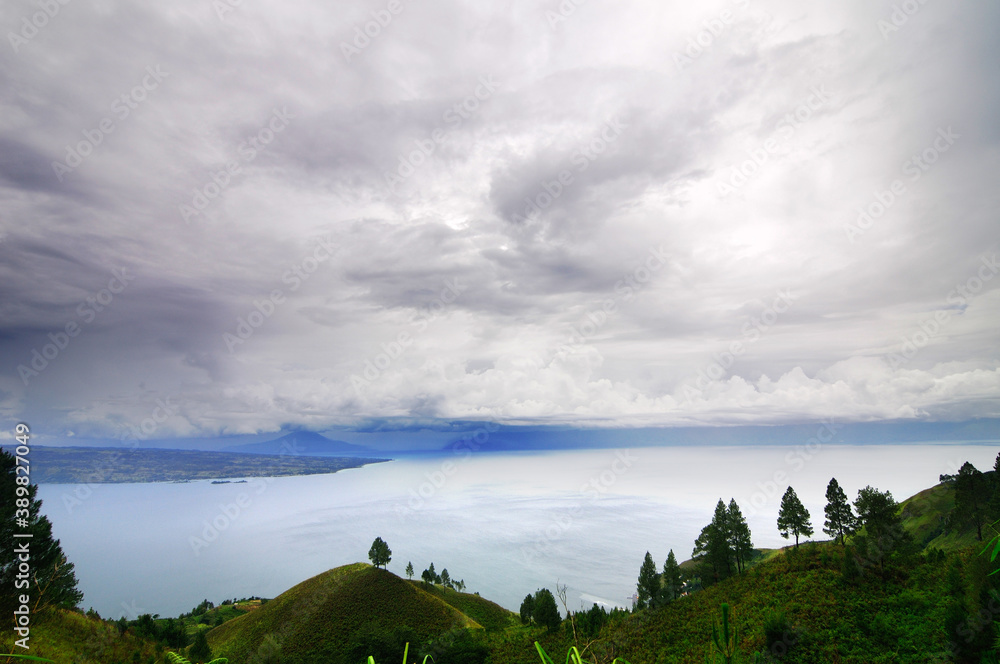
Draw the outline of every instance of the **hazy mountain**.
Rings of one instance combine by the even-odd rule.
[[[306,431],[301,431],[288,434],[272,440],[254,443],[243,444],[225,448],[226,451],[260,454],[284,454],[308,456],[378,456],[378,453],[370,448],[337,440],[332,440],[318,433]]]

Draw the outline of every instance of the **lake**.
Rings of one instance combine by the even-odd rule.
[[[817,445],[808,446],[674,447],[542,452],[471,453],[405,459],[324,475],[249,480],[245,483],[181,483],[39,486],[39,497],[85,594],[81,607],[94,607],[104,618],[152,613],[171,616],[189,611],[205,598],[219,604],[223,599],[255,595],[272,598],[305,579],[333,567],[364,560],[375,536],[383,537],[393,552],[388,569],[402,576],[407,562],[412,560],[416,579],[431,562],[485,597],[517,612],[523,597],[541,587],[567,584],[570,609],[588,608],[593,601],[628,606],[644,554],[649,550],[660,568],[672,547],[680,562],[690,557],[696,535],[710,522],[717,499],[736,498],[748,520],[756,547],[786,546],[775,525],[781,495],[790,483],[811,514],[817,540],[827,538],[821,533],[826,484],[835,476],[852,501],[866,484],[891,492],[898,501],[937,483],[940,473],[953,473],[968,459],[981,470],[991,470],[999,448],[997,444]]]

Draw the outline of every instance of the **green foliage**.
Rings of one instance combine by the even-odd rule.
[[[665,604],[680,597],[683,583],[682,578],[682,574],[673,550],[671,549],[664,564],[662,575],[661,603]]]
[[[190,661],[181,655],[175,652],[167,651],[164,656],[169,664],[191,664]],[[228,660],[225,658],[216,658],[207,664],[228,664]]]
[[[901,549],[912,539],[903,527],[898,505],[889,491],[881,492],[869,486],[860,490],[855,505],[859,522],[864,530],[863,534],[856,537],[857,548],[863,568],[877,564],[880,571],[884,570],[886,560],[895,552]]]
[[[534,608],[534,596],[528,593],[522,602],[519,612],[519,616],[522,624],[531,624]]]
[[[556,630],[561,625],[562,619],[557,606],[554,596],[550,590],[543,588],[535,592],[532,614],[532,618],[535,624],[546,628],[550,632]]]
[[[777,522],[778,529],[783,538],[787,539],[790,534],[794,535],[796,548],[798,548],[800,535],[810,536],[814,533],[810,521],[810,515],[797,496],[793,488],[789,485],[781,501]]]
[[[37,485],[28,482],[24,464],[19,464],[13,455],[0,447],[0,548],[4,553],[0,561],[0,613],[5,623],[9,624],[11,615],[17,607],[16,598],[27,591],[31,599],[32,625],[40,620],[39,614],[51,607],[74,608],[82,600],[83,594],[78,589],[73,564],[67,561],[58,540],[53,538],[51,521],[39,512],[43,501],[36,499]],[[30,540],[31,577],[29,589],[15,588],[17,559],[15,546]],[[15,540],[14,533],[31,533],[31,539]],[[25,518],[26,527],[17,526],[16,518]],[[38,466],[31,464],[32,470]]]
[[[348,658],[348,651],[356,635],[367,630],[376,630],[391,637],[394,629],[404,627],[413,631],[412,642],[424,642],[455,628],[480,628],[479,624],[435,594],[424,590],[421,584],[409,582],[386,571],[360,563],[334,569],[302,582],[259,608],[212,630],[208,635],[208,641],[214,652],[237,662],[249,662],[264,644],[265,635],[271,634],[280,646],[283,659],[289,664],[322,661],[328,664],[359,664]],[[441,588],[443,593],[456,594]]]
[[[380,537],[376,537],[372,544],[368,554],[370,560],[376,568],[380,567],[385,568],[387,564],[391,561],[391,551],[385,541]]]
[[[637,587],[637,608],[642,608],[651,607],[655,604],[660,588],[660,578],[657,572],[656,566],[649,552],[647,550],[639,572]]]
[[[575,646],[571,646],[567,653],[566,660],[566,664],[585,664],[580,652]],[[548,655],[539,643],[535,640],[534,644],[536,649],[543,664],[554,664],[552,659]],[[629,664],[628,661],[620,657],[615,657],[611,664],[617,664],[620,662],[623,664]]]
[[[412,563],[413,562],[408,562],[406,569],[405,567],[405,572],[407,576],[408,579],[412,579],[414,573],[414,569]]]
[[[746,567],[753,552],[753,547],[749,527],[735,499],[731,499],[727,509],[726,520],[728,527],[728,540],[731,553],[736,563],[737,571],[743,572]]]
[[[845,493],[835,478],[832,478],[827,487],[826,494],[827,504],[824,511],[826,517],[823,530],[826,534],[837,539],[843,546],[846,537],[851,535],[857,530],[857,522]]]
[[[721,617],[721,624],[713,620],[711,635],[711,644],[716,661],[721,661],[727,664],[731,664],[736,661],[739,632],[738,628],[730,625],[730,606],[726,603],[722,603],[720,607]],[[707,663],[710,658],[706,658]]]
[[[189,650],[189,655],[192,660],[200,664],[208,661],[212,659],[212,654],[205,635],[205,631],[199,630],[196,634]]]
[[[993,491],[994,487],[992,479],[986,477],[970,463],[966,461],[960,469],[955,479],[955,504],[953,514],[953,520],[956,524],[970,526],[976,530],[978,540],[983,541],[982,528],[988,521],[991,512],[990,507],[994,499]]]

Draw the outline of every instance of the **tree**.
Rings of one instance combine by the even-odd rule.
[[[528,594],[524,599],[520,607],[519,613],[521,622],[526,625],[532,621],[534,606],[534,595]]]
[[[377,569],[380,565],[384,568],[391,560],[391,551],[386,543],[380,537],[376,537],[369,551],[368,555],[373,564]]]
[[[845,537],[855,533],[857,526],[857,522],[845,493],[835,478],[831,478],[826,491],[827,504],[825,510],[824,532],[833,537],[840,540],[842,546],[845,542]]]
[[[465,590],[466,586],[464,579],[456,582],[455,583],[455,587],[459,592],[463,592]]]
[[[546,627],[549,632],[555,631],[561,625],[562,619],[557,606],[554,596],[550,590],[543,588],[536,592],[533,604],[532,617],[535,623],[542,627]]]
[[[447,568],[444,568],[441,573],[441,582],[445,587],[449,588],[453,587],[452,581],[450,575],[447,570]]]
[[[413,562],[408,562],[408,563],[405,569],[405,572],[408,578],[408,579],[412,580],[413,575],[414,573],[414,569],[412,563]]]
[[[422,572],[422,578],[425,583],[430,584],[436,583],[439,577],[437,575],[435,571],[433,561],[429,567]]]
[[[705,573],[710,574],[714,582],[732,575],[733,552],[730,547],[730,534],[729,515],[724,502],[721,498],[717,504],[712,521],[708,526],[704,527],[696,540],[692,557],[700,562],[705,569]]]
[[[727,524],[729,528],[729,545],[737,564],[737,571],[743,572],[753,553],[753,547],[749,527],[740,509],[735,500],[731,499],[727,511]]]
[[[953,513],[955,519],[959,524],[968,525],[975,527],[978,541],[982,541],[982,526],[989,521],[989,504],[992,498],[991,483],[983,474],[970,463],[966,461],[960,469],[955,481],[955,503]]]
[[[662,595],[664,603],[675,600],[680,596],[682,587],[682,574],[673,551],[671,548],[663,568],[662,577],[663,582]]]
[[[52,537],[52,525],[48,518],[39,512],[43,501],[36,499],[37,485],[30,483],[27,475],[23,474],[25,466],[18,464],[14,455],[0,448],[0,548],[4,552],[0,562],[0,614],[9,625],[13,611],[18,609],[20,595],[28,595],[31,601],[29,608],[36,615],[50,607],[75,608],[84,596],[78,589],[73,564],[68,562],[61,548],[59,540]],[[31,573],[30,578],[18,578],[18,549],[28,542]],[[15,533],[31,534],[31,538],[14,538]]]
[[[795,547],[798,548],[800,535],[810,536],[814,533],[810,521],[810,515],[797,496],[793,488],[789,486],[783,496],[779,510],[777,524],[780,534],[787,539],[790,533],[795,535]]]
[[[209,662],[212,658],[211,650],[207,642],[206,633],[207,630],[199,630],[195,635],[194,639],[189,652],[189,657],[192,662],[199,663]]]
[[[881,492],[869,485],[860,490],[854,504],[859,523],[864,530],[864,537],[860,538],[859,548],[865,551],[867,560],[874,559],[878,561],[880,569],[884,569],[884,558],[898,548],[909,538],[903,527],[901,517],[898,513],[898,505],[889,491]]]
[[[649,552],[647,550],[639,572],[637,587],[637,593],[638,597],[637,604],[637,608],[644,608],[653,606],[657,597],[660,585],[660,579],[654,562]]]

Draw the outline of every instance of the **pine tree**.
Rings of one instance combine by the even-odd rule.
[[[414,573],[414,569],[412,563],[413,562],[408,562],[408,563],[405,569],[405,572],[408,578],[408,579],[412,580],[413,575]]]
[[[190,662],[199,663],[209,662],[212,658],[211,650],[207,642],[206,633],[207,630],[199,630],[195,635],[194,639],[189,652]]]
[[[526,625],[532,622],[534,606],[534,595],[528,594],[524,599],[520,607],[519,614],[521,622]]]
[[[813,534],[809,513],[798,498],[793,488],[789,486],[784,495],[781,502],[777,523],[780,534],[787,539],[791,533],[795,535],[795,547],[798,548],[800,535],[809,536]]]
[[[827,504],[825,508],[826,520],[824,524],[824,532],[833,537],[840,540],[842,546],[845,542],[845,537],[854,533],[857,528],[857,522],[845,493],[835,478],[831,478],[826,491]]]
[[[450,588],[452,587],[452,581],[449,573],[448,572],[447,568],[444,568],[441,573],[441,582],[445,587]]]
[[[989,521],[989,504],[992,500],[990,483],[984,475],[970,463],[966,461],[960,469],[955,481],[955,502],[953,514],[958,523],[975,527],[978,541],[982,541],[982,526]]]
[[[29,483],[27,476],[17,472],[17,462],[14,455],[0,448],[0,549],[4,554],[0,562],[0,613],[9,624],[13,611],[17,609],[19,596],[26,593],[31,600],[30,611],[36,615],[50,607],[75,608],[84,595],[78,589],[73,564],[68,562],[61,548],[59,540],[52,537],[52,525],[48,518],[39,512],[43,501],[36,499],[37,485]],[[17,547],[22,546],[25,541],[29,542],[31,574],[27,588],[17,586],[15,582],[26,580],[17,578]],[[31,533],[31,538],[14,538],[15,533]],[[19,525],[19,519],[24,519],[24,525]]]
[[[659,573],[657,573],[656,566],[649,552],[647,550],[639,572],[637,587],[637,593],[638,597],[637,604],[637,608],[645,608],[654,606],[660,585]]]
[[[725,503],[720,499],[717,504],[713,518],[711,523],[703,528],[695,543],[692,557],[702,563],[715,581],[728,577],[732,574],[733,553],[730,547],[730,535],[729,516]]]
[[[554,595],[547,589],[543,588],[536,592],[533,604],[532,616],[535,623],[542,627],[546,627],[549,632],[555,631],[561,625],[562,619],[558,609]]]
[[[854,505],[860,525],[865,532],[860,544],[867,561],[878,561],[880,569],[884,569],[884,559],[903,544],[908,541],[910,537],[903,528],[901,517],[898,513],[898,505],[889,491],[881,492],[869,485],[860,490]]]
[[[753,553],[753,547],[749,527],[735,499],[731,499],[727,511],[727,522],[729,530],[729,543],[732,554],[736,561],[738,571],[742,572],[746,567]]]
[[[380,566],[384,568],[391,560],[391,551],[386,543],[380,537],[376,537],[372,544],[368,554],[373,565],[377,568]]]
[[[662,574],[663,586],[662,591],[665,602],[673,601],[680,596],[682,587],[682,575],[673,550],[671,549],[665,562]]]

